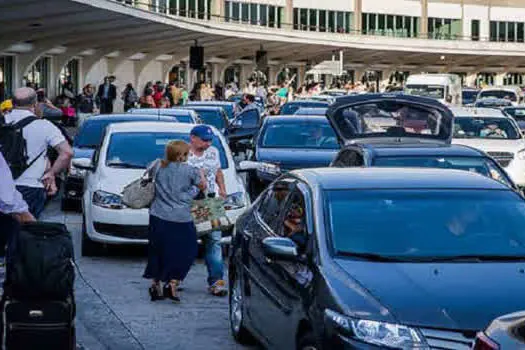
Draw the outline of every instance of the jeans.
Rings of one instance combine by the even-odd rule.
[[[224,270],[224,266],[222,254],[222,248],[220,242],[222,235],[222,231],[215,231],[203,237],[203,241],[205,250],[205,262],[207,267],[208,273],[208,283],[210,286],[219,280],[223,280]]]
[[[17,190],[21,193],[23,198],[29,206],[29,211],[37,220],[40,215],[44,209],[47,197],[46,193],[44,188],[31,187],[23,186],[16,186]]]

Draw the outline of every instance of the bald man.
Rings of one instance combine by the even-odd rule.
[[[30,213],[37,219],[44,208],[47,196],[55,190],[55,177],[62,171],[68,169],[73,153],[72,149],[60,130],[48,120],[39,119],[32,122],[23,128],[22,132],[27,145],[28,165],[32,162],[31,166],[22,173],[15,181],[17,190],[21,193],[25,201],[28,204]],[[35,117],[35,110],[37,103],[37,96],[35,91],[31,88],[20,88],[14,91],[12,112],[5,116],[6,123],[17,123],[28,117]],[[48,147],[54,148],[58,154],[58,158],[50,168],[46,170],[47,158],[47,151]]]

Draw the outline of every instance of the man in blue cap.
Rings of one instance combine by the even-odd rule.
[[[221,166],[219,151],[215,147],[211,146],[214,136],[213,130],[208,125],[197,125],[190,131],[190,153],[188,159],[189,164],[199,169],[203,169],[206,177],[208,196],[211,197],[219,196],[225,199],[227,194]],[[222,235],[222,231],[215,231],[203,237],[203,241],[205,248],[205,260],[208,271],[208,281],[210,293],[216,296],[224,296],[227,294],[226,283],[224,280],[224,266],[220,242]]]

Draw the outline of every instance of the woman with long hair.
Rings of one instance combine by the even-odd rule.
[[[180,302],[178,288],[181,282],[186,276],[197,255],[197,241],[196,230],[191,213],[191,206],[197,187],[203,190],[207,187],[203,172],[187,164],[190,147],[185,141],[176,140],[167,144],[165,158],[153,167],[152,173],[155,178],[155,196],[150,209],[149,236],[149,253],[147,266],[144,273],[144,278],[153,279],[149,292],[152,302],[166,297],[176,302]],[[165,282],[164,289],[161,288],[161,282]]]

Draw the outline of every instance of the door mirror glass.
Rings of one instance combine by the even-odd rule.
[[[80,158],[76,159],[73,159],[72,164],[75,167],[79,169],[84,170],[93,171],[94,169],[92,162],[89,158]]]
[[[295,260],[299,257],[297,246],[290,238],[278,237],[267,237],[262,241],[263,251],[266,258],[278,260],[291,261]]]

